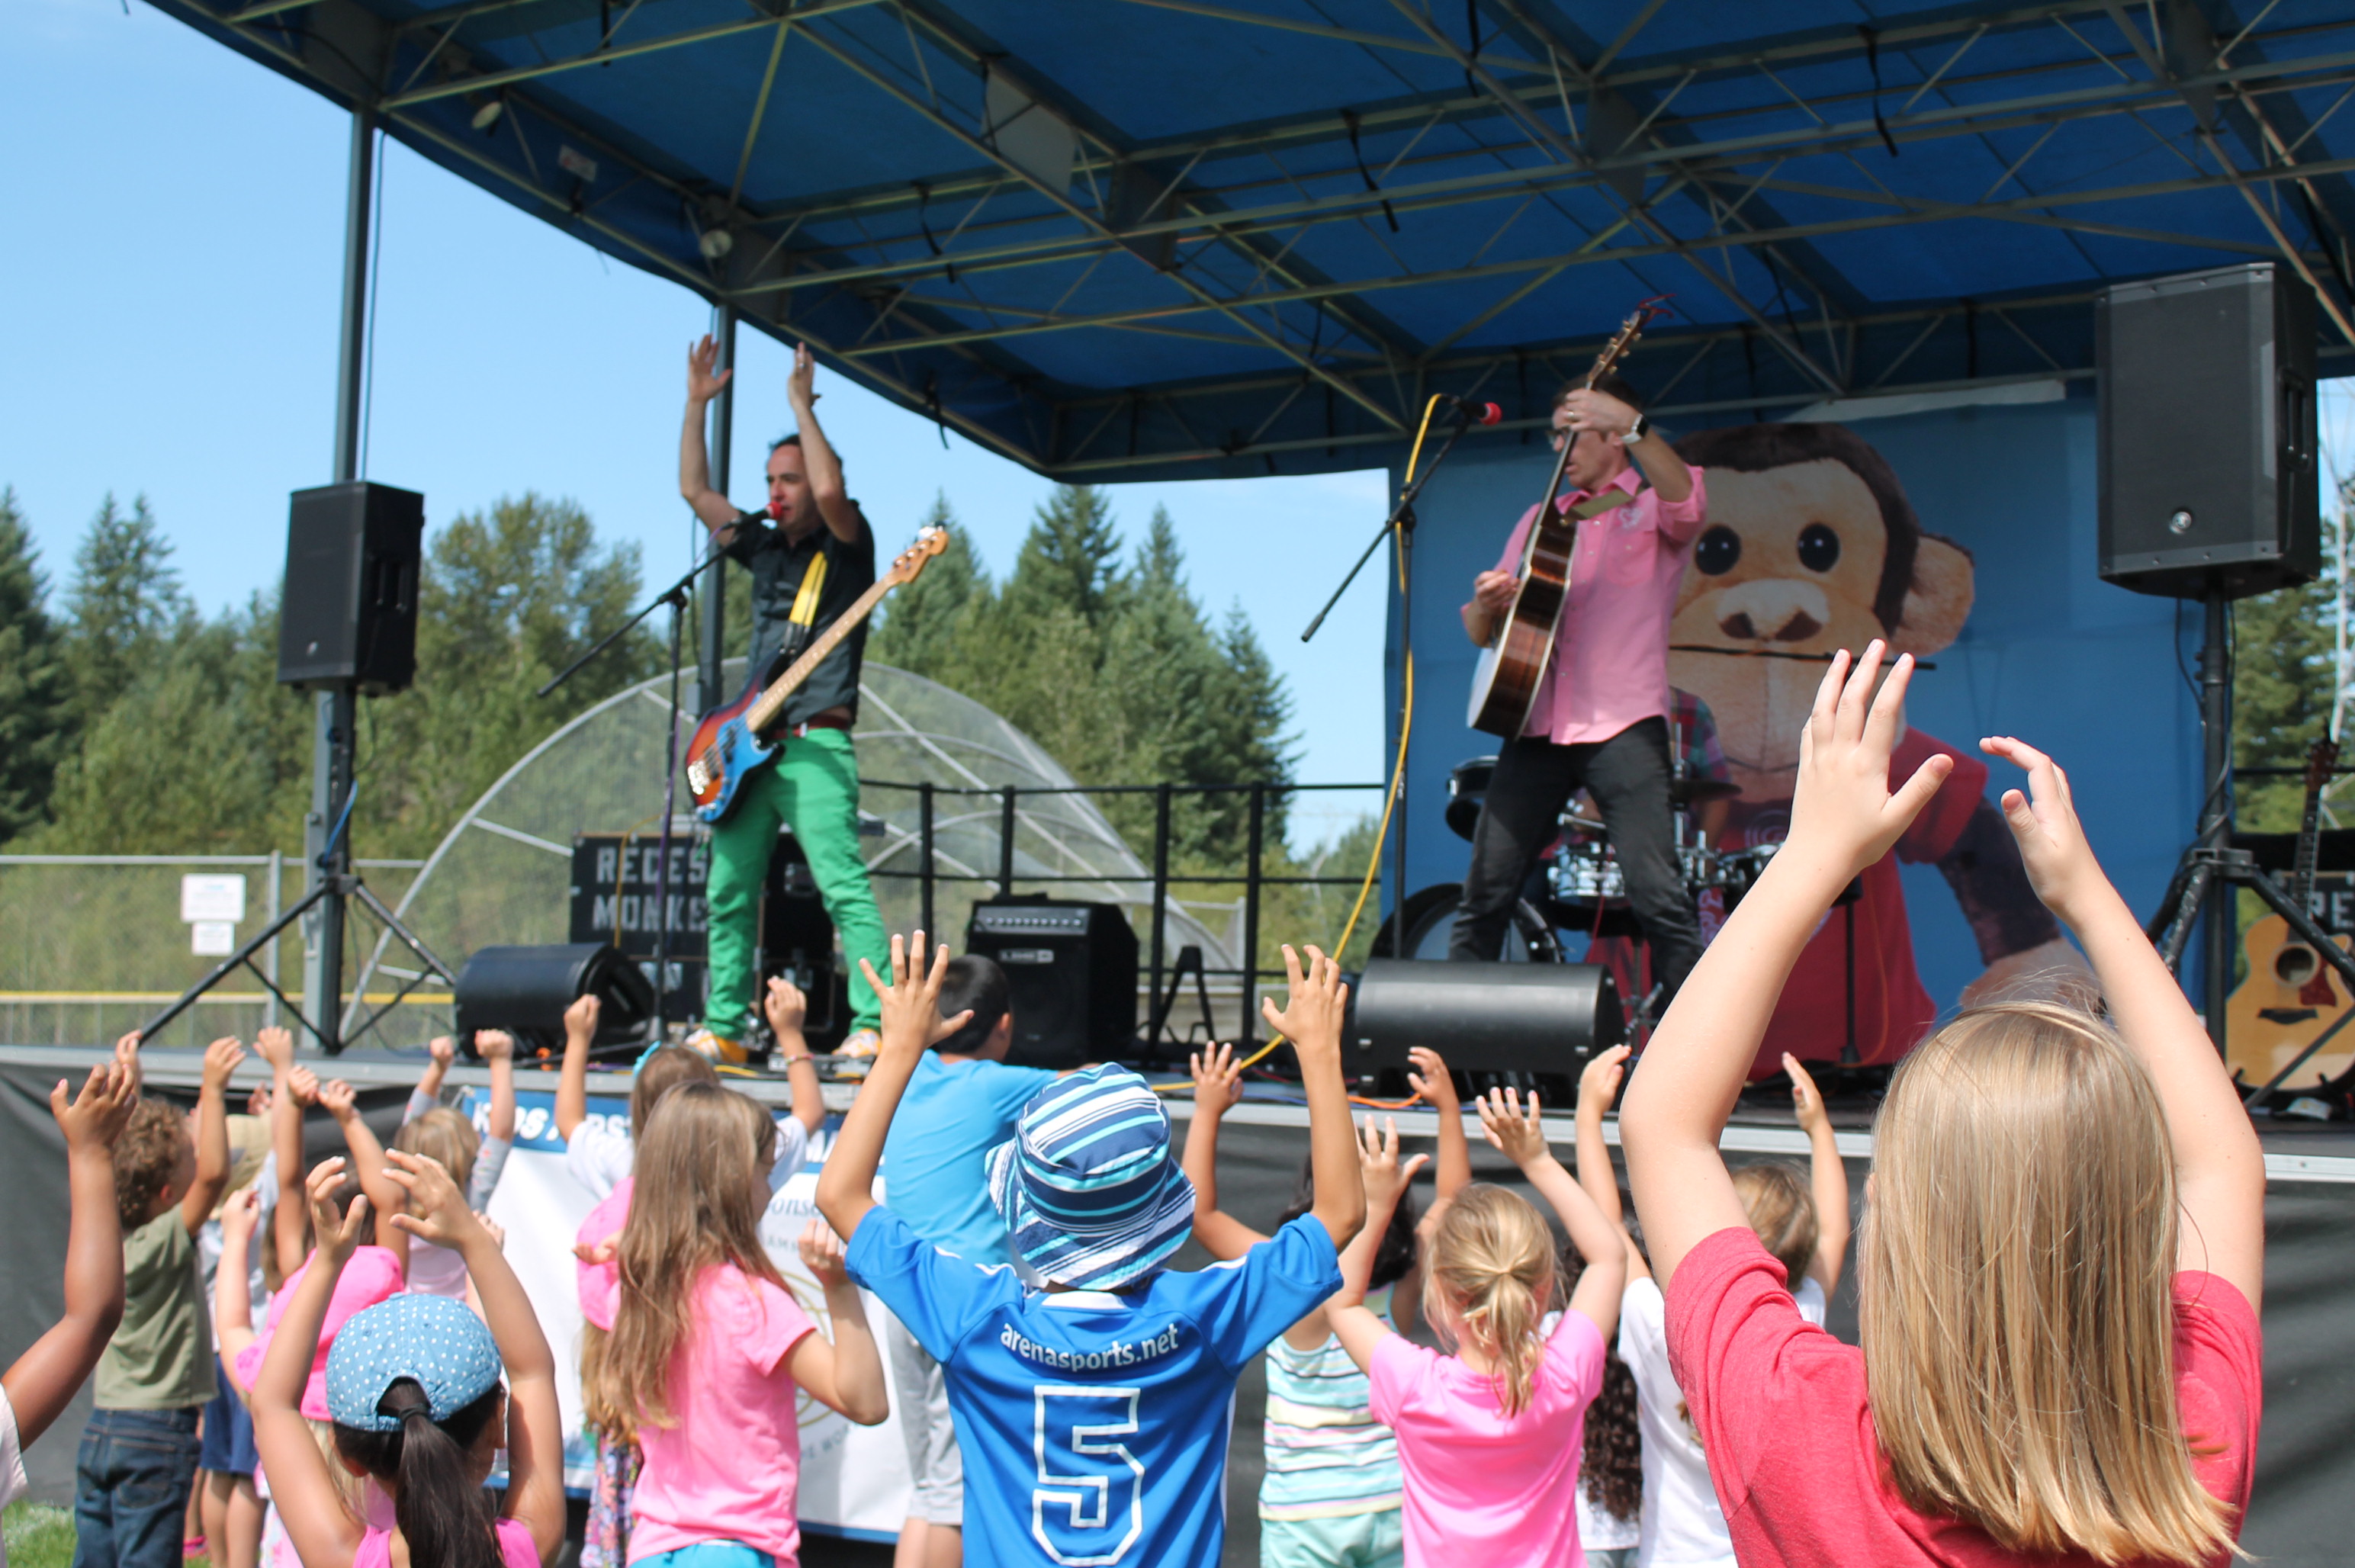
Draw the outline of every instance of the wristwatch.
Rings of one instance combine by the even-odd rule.
[[[1641,411],[1634,414],[1633,421],[1623,438],[1623,444],[1632,444],[1639,441],[1648,432],[1649,423],[1646,415]]]

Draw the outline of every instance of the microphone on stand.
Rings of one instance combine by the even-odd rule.
[[[1494,402],[1476,402],[1446,393],[1438,393],[1440,398],[1453,406],[1458,418],[1468,424],[1492,426],[1500,423],[1504,416],[1501,406]]]

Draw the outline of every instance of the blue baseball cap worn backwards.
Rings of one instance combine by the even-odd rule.
[[[1015,1138],[991,1151],[989,1165],[991,1200],[1008,1226],[1014,1251],[1044,1278],[1076,1289],[1111,1289],[1146,1275],[1177,1250],[1191,1231],[1195,1191],[1172,1151],[1166,1105],[1141,1076],[1117,1065],[1103,1065],[1064,1077],[1039,1092],[1023,1110]]]
[[[398,1431],[400,1419],[378,1412],[378,1404],[393,1383],[405,1378],[418,1382],[428,1400],[430,1419],[442,1424],[485,1395],[498,1383],[503,1365],[493,1337],[484,1322],[460,1302],[432,1295],[403,1294],[354,1315],[342,1328],[328,1356],[324,1378],[330,1413],[335,1424],[361,1431]]]

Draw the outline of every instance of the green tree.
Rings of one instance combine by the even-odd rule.
[[[171,562],[173,549],[142,494],[126,514],[109,492],[78,549],[66,596],[69,666],[74,675],[74,707],[77,724],[91,724],[186,630],[196,613]]]
[[[944,494],[938,496],[923,520],[925,525],[947,528],[949,547],[926,566],[915,581],[884,599],[867,645],[867,656],[878,663],[912,671],[931,671],[951,667],[974,633],[974,622],[988,613],[996,595],[976,549],[962,533]]]
[[[69,739],[71,681],[60,630],[47,613],[48,584],[13,488],[0,487],[0,843],[5,843],[44,817],[57,765]]]
[[[2240,767],[2303,767],[2312,742],[2328,731],[2333,694],[2333,627],[2336,589],[2333,573],[2327,571],[2318,581],[2243,600],[2233,607],[2235,647],[2233,685],[2235,763]],[[2305,795],[2297,777],[2243,778],[2236,791],[2237,822],[2251,831],[2291,831],[2299,825]]]

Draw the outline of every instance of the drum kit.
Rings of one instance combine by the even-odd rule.
[[[1554,927],[1598,936],[1633,936],[1640,933],[1625,889],[1624,870],[1591,804],[1582,798],[1561,813],[1559,837],[1541,853],[1536,875],[1518,905],[1505,957],[1560,962]],[[1677,858],[1687,889],[1697,898],[1711,889],[1719,891],[1729,912],[1754,882],[1778,846],[1771,844],[1726,853],[1697,840],[1689,808],[1736,795],[1740,787],[1730,783],[1678,775],[1669,782]],[[1493,755],[1460,763],[1451,773],[1445,821],[1460,836],[1470,840],[1497,761]],[[1409,953],[1421,957],[1435,943],[1444,956],[1446,927],[1453,927],[1453,900],[1410,923]],[[1544,941],[1524,927],[1543,928]]]

